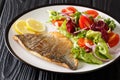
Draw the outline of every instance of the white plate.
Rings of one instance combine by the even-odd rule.
[[[66,73],[79,73],[86,72],[98,69],[107,65],[111,63],[117,59],[120,55],[120,52],[116,54],[113,55],[114,58],[112,60],[101,65],[97,65],[89,64],[82,62],[80,62],[80,66],[78,67],[81,67],[77,70],[73,70],[67,69],[65,68],[51,63],[43,60],[31,54],[26,50],[23,48],[17,43],[12,38],[13,35],[15,35],[15,32],[14,32],[12,27],[11,27],[13,23],[17,20],[25,19],[29,18],[33,18],[37,20],[42,22],[42,23],[46,24],[47,30],[49,31],[53,31],[55,30],[53,26],[52,26],[47,23],[46,23],[49,18],[47,10],[52,10],[52,9],[57,11],[68,6],[74,6],[77,10],[82,11],[86,11],[84,10],[92,9],[90,8],[84,7],[72,5],[54,5],[50,6],[46,6],[31,10],[31,11],[23,13],[25,14],[19,15],[15,20],[14,19],[11,23],[6,29],[5,34],[5,38],[6,44],[11,53],[15,56],[28,64],[29,64],[40,69],[46,70],[49,71],[57,72]],[[100,15],[106,18],[110,18],[115,21],[115,22],[117,26],[117,29],[116,27],[115,31],[120,34],[119,29],[120,31],[120,24],[114,19],[106,14],[102,12],[98,11]],[[115,49],[116,49],[120,47],[120,45],[119,45],[114,48]]]

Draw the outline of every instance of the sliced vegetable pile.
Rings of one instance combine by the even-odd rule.
[[[82,60],[88,63],[97,64],[102,64],[104,62],[108,61],[112,59],[112,55],[110,54],[109,49],[115,46],[119,43],[119,35],[113,32],[113,31],[116,27],[116,25],[113,20],[112,20],[109,18],[102,18],[97,11],[93,10],[87,10],[83,12],[78,11],[76,8],[69,6],[71,7],[67,7],[61,10],[60,12],[52,10],[49,11],[49,20],[53,25],[58,27],[58,31],[63,34],[70,39],[73,43],[73,49],[72,47],[71,52],[75,55],[73,56],[79,60]]]

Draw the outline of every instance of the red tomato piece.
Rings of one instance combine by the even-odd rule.
[[[85,47],[85,39],[84,38],[80,38],[78,41],[78,45],[81,47]]]
[[[115,46],[119,43],[120,39],[119,35],[113,32],[112,32],[108,33],[109,38],[108,43],[108,44],[111,48]]]
[[[65,20],[60,19],[62,20],[52,20],[52,23],[55,27],[56,25],[57,23],[57,27],[58,25],[60,27],[64,21]]]
[[[67,7],[61,10],[62,13],[67,13],[67,15],[70,15],[76,12],[77,11],[76,8],[75,8],[71,6]]]
[[[89,28],[93,23],[93,21],[89,18],[87,16],[81,15],[79,19],[79,26],[81,29],[86,28],[84,29],[89,29]]]
[[[74,14],[77,10],[73,7],[72,8],[71,6],[66,8],[67,10],[73,12]]]
[[[84,12],[86,13],[94,18],[98,16],[98,12],[94,10],[88,10]]]
[[[86,42],[87,43],[92,46],[93,44],[92,40],[90,40],[86,38],[80,38],[78,41],[78,45],[88,51],[92,51],[91,50],[90,48],[86,46]]]
[[[89,39],[85,38],[85,43],[89,43],[92,47],[93,44],[93,41]]]
[[[63,10],[60,12],[65,13],[67,12],[67,9],[61,9]]]

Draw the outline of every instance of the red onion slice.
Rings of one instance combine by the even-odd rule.
[[[81,29],[77,31],[76,31],[72,34],[77,34],[87,29],[88,28],[85,28]]]
[[[104,62],[107,62],[111,60],[109,59],[105,59],[98,57],[95,53],[94,51],[93,54],[97,59],[98,59]]]
[[[71,12],[67,12],[61,13],[61,15],[66,16],[70,15],[68,14],[73,14],[73,12],[69,11]]]
[[[92,49],[92,51],[94,51],[96,46],[95,44],[93,45],[88,44],[90,43],[85,43],[86,46]]]

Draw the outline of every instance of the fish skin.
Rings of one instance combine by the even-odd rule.
[[[71,54],[72,42],[70,40],[63,35],[58,32],[51,32],[49,33],[33,34],[29,34],[17,35],[13,36],[13,39],[16,41],[23,47],[29,51],[33,54],[41,58],[50,62],[52,62],[58,65],[74,70],[76,70],[78,66],[78,60],[74,58],[72,52]]]

